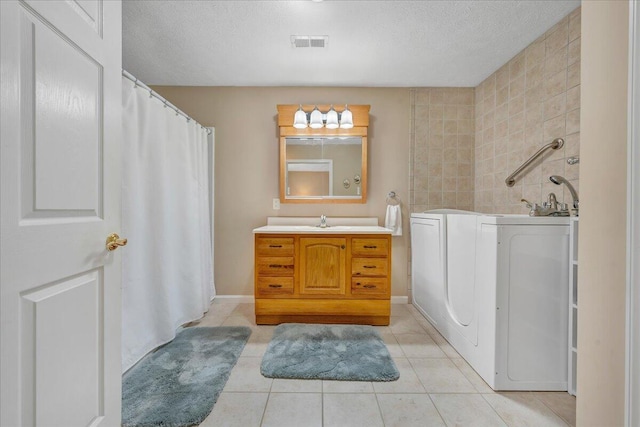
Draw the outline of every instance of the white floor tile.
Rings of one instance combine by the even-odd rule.
[[[279,379],[275,378],[272,383],[271,392],[292,393],[322,393],[322,380],[291,379]]]
[[[444,422],[427,394],[379,394],[377,397],[381,411],[385,427],[436,427],[445,426]]]
[[[383,423],[380,411],[375,394],[339,394],[325,393],[323,397],[323,413],[324,427],[383,427]]]
[[[372,382],[375,393],[426,393],[426,392],[409,361],[405,358],[394,358],[394,361],[398,369],[400,376],[397,381],[381,382]]]
[[[406,357],[400,346],[395,335],[390,332],[388,333],[380,333],[380,335],[387,348],[389,352],[392,357]]]
[[[269,393],[235,393],[223,392],[220,395],[211,413],[200,425],[203,427],[259,427],[264,413]]]
[[[342,381],[322,380],[323,393],[374,393],[373,387],[371,382],[361,381]]]
[[[428,334],[397,334],[396,338],[404,354],[408,357],[412,357],[446,358],[447,356],[431,338]]]
[[[493,390],[467,362],[463,359],[459,358],[460,359],[451,359],[452,361],[471,383],[478,392],[483,393],[487,393],[489,394],[494,392]]]
[[[566,392],[532,392],[532,394],[545,404],[549,408],[559,416],[571,426],[576,426],[576,397],[571,395]]]
[[[262,424],[263,427],[322,427],[322,393],[270,393]]]
[[[475,389],[458,368],[448,359],[416,358],[408,358],[411,364],[427,392],[432,393],[476,393]]]
[[[391,304],[391,316],[413,316],[413,313],[408,309],[409,305],[407,304]]]
[[[507,426],[503,421],[487,402],[478,394],[432,394],[431,397],[436,407],[448,426],[500,427]]]
[[[509,426],[537,427],[538,426],[553,427],[558,426],[565,427],[569,424],[565,422],[548,408],[530,392],[505,392],[482,395],[485,399]]]
[[[260,372],[261,358],[255,357],[240,357],[237,363],[232,370],[231,374],[224,388],[224,391],[245,392],[269,392],[273,379],[263,377]]]
[[[258,330],[260,331],[253,331],[241,354],[241,357],[258,357],[262,358],[265,352],[272,337],[272,332],[267,331]]]
[[[419,334],[428,334],[425,330],[414,317],[406,316],[396,317],[392,316],[390,319],[390,323],[389,327],[394,334],[408,334],[412,333]]]
[[[390,327],[375,327],[385,342],[400,372],[400,380],[393,382],[366,382],[268,379],[260,374],[261,360],[276,326],[255,324],[254,304],[223,303],[214,301],[208,313],[198,321],[197,326],[250,326],[253,332],[210,416],[203,422],[202,426],[237,426],[248,427],[264,425],[331,426],[419,426],[465,425],[484,426],[556,426],[575,425],[575,398],[565,393],[539,392],[495,393],[412,305],[392,304],[393,314]]]

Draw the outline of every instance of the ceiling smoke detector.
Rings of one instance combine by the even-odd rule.
[[[326,47],[328,43],[328,36],[307,36],[293,35],[290,37],[291,41],[292,47],[297,48],[308,48],[306,47],[322,48]]]

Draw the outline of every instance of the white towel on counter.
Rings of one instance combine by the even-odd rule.
[[[387,206],[385,222],[385,228],[392,229],[392,236],[402,236],[402,228],[401,205],[399,204],[397,205],[389,205]]]

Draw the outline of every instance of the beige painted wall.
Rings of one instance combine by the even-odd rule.
[[[253,295],[253,240],[252,229],[265,224],[267,216],[373,216],[383,225],[386,206],[386,194],[394,189],[404,201],[408,200],[408,176],[410,133],[410,89],[396,88],[231,87],[154,87],[159,93],[202,124],[216,128],[215,171],[215,284],[219,295]],[[366,204],[282,204],[278,211],[272,209],[272,199],[278,197],[278,151],[277,104],[295,104],[300,103],[370,104],[368,200]],[[393,238],[392,295],[407,295],[407,269],[408,211],[403,206],[403,236]]]
[[[625,346],[626,198],[628,34],[628,1],[590,1],[582,3],[582,36],[581,169],[581,182],[578,285],[578,321],[577,426],[620,426],[624,424]]]
[[[579,164],[569,165],[565,162],[568,157],[580,155],[580,65],[581,31],[580,8],[577,8],[518,54],[476,87],[475,156],[475,210],[487,213],[510,213],[525,214],[529,211],[520,199],[525,198],[534,203],[546,201],[549,193],[553,192],[559,200],[571,205],[572,199],[566,186],[557,186],[549,181],[549,175],[562,175],[579,191]],[[562,138],[566,141],[563,148],[549,152],[516,178],[516,184],[512,187],[506,187],[505,178],[544,145],[556,138]]]

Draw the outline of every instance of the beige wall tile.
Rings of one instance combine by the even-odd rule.
[[[429,101],[430,89],[428,88],[421,88],[416,90],[415,98],[415,102],[416,106],[419,105],[429,105]]]
[[[580,37],[581,29],[581,18],[580,9],[577,9],[578,13],[576,14],[572,13],[569,17],[569,40],[570,42]]]
[[[575,133],[580,131],[580,109],[576,109],[568,113],[566,119],[566,133],[569,134]]]
[[[527,208],[519,201],[525,195],[539,204],[551,188],[561,200],[565,193],[548,181],[548,174],[566,174],[568,179],[578,182],[579,168],[566,169],[566,157],[580,154],[580,7],[559,22],[474,88],[420,88],[415,90],[414,103],[414,169],[410,184],[415,190],[411,211],[443,207],[472,209],[490,213],[527,213]],[[507,188],[503,179],[543,145],[558,137],[565,138],[566,144],[564,148],[548,154],[524,176],[520,176],[514,187]],[[428,147],[428,151],[420,150],[420,146]]]
[[[525,77],[524,75],[520,75],[520,76],[512,80],[511,81],[509,87],[509,98],[512,99],[524,93],[525,85]]]
[[[568,54],[566,46],[557,51],[551,54],[547,53],[545,60],[545,70],[544,72],[545,76],[550,76],[555,74],[563,70],[566,70],[567,64],[567,56]]]
[[[579,61],[580,59],[581,44],[581,40],[582,39],[578,38],[569,44],[568,53],[568,65],[571,65]]]
[[[545,41],[545,51],[546,57],[554,53],[560,49],[565,47],[568,43],[568,19],[565,18],[559,23],[554,26],[546,36]]]
[[[564,137],[566,134],[565,116],[564,115],[545,121],[544,124],[544,139],[550,142],[554,139],[560,137]]]
[[[432,88],[430,94],[430,105],[443,105],[444,101],[444,97],[443,90],[442,88]]]
[[[566,68],[563,70],[561,70],[551,75],[546,75],[544,82],[544,96],[547,98],[555,96],[562,93],[566,91],[567,83],[567,72]]]
[[[566,111],[566,99],[567,97],[565,93],[560,94],[548,99],[544,103],[544,117],[543,115],[545,121],[564,114]]]
[[[454,105],[447,105],[443,107],[444,120],[456,120],[457,118],[457,109],[458,107]]]
[[[581,77],[580,68],[580,62],[576,62],[568,67],[567,74],[567,88],[570,88],[580,84],[580,75]]]
[[[527,71],[534,67],[539,67],[542,62],[543,62],[545,54],[545,41],[544,36],[539,39],[535,41],[525,49],[526,59],[526,67]]]
[[[523,94],[516,97],[510,99],[508,106],[509,113],[509,117],[512,117],[520,113],[524,110],[524,94]]]
[[[567,90],[566,99],[566,110],[571,111],[580,107],[580,86],[578,85]]]
[[[457,109],[457,119],[462,120],[474,120],[474,107],[471,105],[466,105],[462,106],[458,106]]]
[[[524,51],[514,57],[509,63],[509,70],[510,80],[517,78],[523,74],[525,69],[525,61],[526,57]]]
[[[543,83],[543,75],[544,67],[542,61],[529,68],[526,73],[526,83],[525,85],[526,89],[530,89],[539,85]]]

